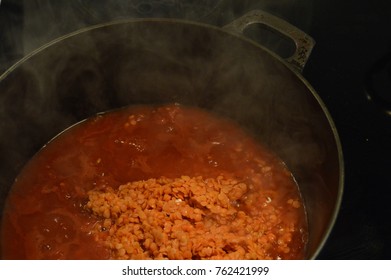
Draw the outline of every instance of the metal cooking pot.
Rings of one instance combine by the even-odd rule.
[[[302,67],[309,54],[301,43],[309,43],[304,39],[295,40],[298,49],[288,63],[261,46],[235,32],[241,31],[250,24],[274,18],[258,10],[230,24],[225,29],[201,24],[170,19],[126,20],[91,27],[61,38],[39,49],[19,62],[0,77],[0,203],[1,209],[14,179],[23,166],[47,141],[72,124],[95,113],[136,103],[141,104],[176,102],[211,110],[238,122],[282,158],[295,176],[305,201],[309,224],[309,239],[306,258],[316,258],[327,238],[335,221],[340,205],[343,187],[343,162],[340,142],[335,127],[327,110],[315,91],[297,71],[297,67]],[[297,29],[288,29],[286,36],[297,34]]]

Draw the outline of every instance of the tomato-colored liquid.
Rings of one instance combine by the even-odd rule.
[[[226,175],[250,182],[256,187],[247,194],[251,198],[251,192],[262,191],[269,193],[272,198],[271,204],[282,213],[286,213],[281,223],[288,225],[294,224],[297,229],[292,236],[291,249],[288,253],[270,252],[272,258],[300,259],[304,257],[307,229],[304,207],[289,207],[288,200],[293,199],[302,202],[298,188],[292,176],[283,163],[273,154],[262,146],[232,122],[217,117],[202,110],[178,105],[165,106],[136,106],[98,115],[72,127],[47,144],[27,165],[18,177],[10,193],[5,209],[2,230],[2,257],[6,259],[106,259],[111,257],[109,249],[95,240],[92,233],[95,224],[101,220],[86,209],[87,191],[107,186],[114,187],[134,181],[160,177],[177,178],[183,175],[210,178]],[[252,202],[251,207],[262,206]],[[250,213],[252,209],[244,209]]]

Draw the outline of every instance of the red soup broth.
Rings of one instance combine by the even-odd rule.
[[[154,106],[133,106],[97,115],[69,128],[46,145],[32,158],[19,175],[11,189],[4,211],[1,240],[3,259],[114,259],[119,258],[172,259],[244,259],[248,258],[275,259],[301,259],[305,257],[305,248],[307,237],[307,224],[304,205],[297,185],[291,173],[281,160],[233,122],[200,109],[174,104]],[[116,213],[110,201],[130,201],[125,197],[119,197],[119,190],[129,186],[137,197],[124,208],[117,204]],[[191,180],[214,190],[205,192],[220,199],[201,196],[205,203],[200,202],[200,197],[185,180]],[[195,215],[176,215],[165,213],[168,203],[177,207],[179,201],[184,207],[171,210],[179,212],[186,207]],[[120,236],[130,238],[143,252],[134,253],[121,242],[128,242]],[[245,186],[238,195],[231,196],[227,193],[235,186]],[[182,226],[182,237],[174,234],[175,226]],[[154,182],[155,191],[151,192],[146,182]],[[125,232],[126,226],[138,230]],[[223,205],[222,196],[227,201]],[[171,232],[166,226],[170,223]],[[186,227],[178,219],[186,223]]]

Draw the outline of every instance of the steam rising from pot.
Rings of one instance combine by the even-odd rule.
[[[180,24],[168,21],[151,21],[147,24],[138,21],[131,24],[124,22],[103,26],[79,33],[60,41],[30,57],[9,75],[2,84],[2,105],[1,112],[5,115],[7,127],[4,131],[18,139],[28,136],[26,146],[30,148],[43,146],[42,138],[49,139],[70,125],[93,114],[130,104],[147,103],[177,102],[203,107],[220,113],[236,120],[249,130],[260,137],[289,160],[291,154],[299,154],[291,165],[301,164],[308,161],[308,156],[322,163],[323,151],[315,142],[321,135],[314,138],[312,128],[318,121],[315,112],[311,112],[310,97],[300,97],[299,92],[304,88],[297,88],[296,84],[289,86],[296,77],[280,63],[270,56],[263,57],[263,51],[256,47],[246,48],[246,42],[220,31],[190,24]],[[290,142],[299,140],[306,143],[305,147],[299,145],[294,149]],[[19,101],[14,102],[15,96],[20,96]],[[24,150],[17,146],[14,151]],[[20,124],[11,128],[9,124]],[[37,130],[35,126],[47,129]],[[308,147],[312,147],[313,151],[308,152]]]
[[[71,1],[59,0],[26,0],[16,1],[10,0],[2,4],[0,11],[0,51],[0,70],[5,70],[17,58],[26,55],[45,44],[61,36],[85,27],[121,19],[142,18],[177,18],[206,23],[218,26],[223,26],[251,10],[260,9],[275,15],[284,19],[301,29],[308,32],[312,17],[312,0],[245,0],[241,1],[233,0],[130,0],[108,1],[78,0]],[[273,48],[281,43],[267,33],[255,31],[250,34],[252,38],[260,38],[262,43],[269,45]]]
[[[286,114],[290,107],[300,103],[284,105],[272,94],[263,100],[258,92],[291,91],[279,88],[278,73],[273,73],[267,63],[260,63],[254,68],[250,62],[257,53],[244,53],[233,46],[207,36],[195,34],[196,42],[179,51],[184,53],[173,55],[174,42],[181,42],[192,30],[184,30],[176,34],[168,33],[160,38],[146,29],[134,33],[126,31],[128,37],[119,43],[108,33],[98,34],[98,40],[108,44],[103,54],[101,46],[94,46],[97,38],[84,35],[57,49],[56,45],[29,59],[16,74],[12,72],[3,82],[0,98],[0,114],[4,116],[0,132],[14,136],[2,139],[1,148],[3,153],[14,162],[3,162],[1,172],[12,177],[30,156],[49,139],[68,126],[93,114],[135,102],[139,103],[177,101],[201,106],[219,112],[237,120],[254,132],[270,138],[272,127],[278,126],[278,119],[269,119],[256,127],[254,116],[264,115],[277,110],[279,114]],[[93,1],[23,1],[22,32],[6,33],[15,43],[22,38],[21,53],[27,54],[59,36],[94,24],[127,18],[154,17],[181,18],[223,26],[250,9],[262,8],[288,19],[297,18],[302,25],[307,25],[310,17],[308,1],[234,1],[146,1],[118,1],[110,4]],[[316,160],[321,162],[324,155],[324,149],[312,143],[310,129],[299,130],[292,128],[280,135],[299,138],[308,142],[305,149],[312,147],[312,152],[303,153],[300,146],[287,149],[284,137],[267,139],[269,144],[284,154],[296,153],[303,162]],[[307,121],[290,113],[293,127],[302,125]],[[250,80],[255,74],[261,77],[258,84]],[[20,139],[14,149],[9,149],[13,144],[11,139]],[[45,132],[36,128],[45,127]],[[261,114],[259,104],[264,108]],[[150,84],[147,90],[145,84]]]

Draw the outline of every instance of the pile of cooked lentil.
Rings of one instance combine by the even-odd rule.
[[[286,222],[283,217],[284,213],[274,204],[272,191],[256,191],[252,183],[222,176],[210,178],[181,176],[183,177],[171,179],[166,177],[130,182],[115,188],[108,187],[89,191],[88,195],[89,199],[86,208],[100,218],[92,233],[98,241],[111,250],[111,259],[272,259],[290,253],[291,247],[292,235],[300,229],[295,224]],[[287,198],[285,202],[287,207],[296,208],[303,207],[298,199]]]

